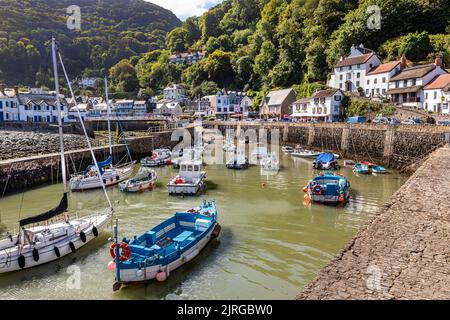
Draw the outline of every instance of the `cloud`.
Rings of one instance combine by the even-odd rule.
[[[182,20],[184,20],[188,17],[195,16],[199,16],[212,7],[223,1],[223,0],[144,0],[150,2],[172,11],[176,16]]]

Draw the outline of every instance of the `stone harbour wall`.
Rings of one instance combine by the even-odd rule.
[[[296,145],[319,151],[326,151],[338,153],[343,157],[360,161],[364,160],[378,163],[394,168],[404,168],[424,158],[436,149],[442,146],[450,140],[450,127],[426,125],[399,125],[395,126],[374,124],[319,123],[289,123],[233,122],[206,122],[205,127],[218,129],[224,133],[228,129],[233,128],[243,130],[251,129],[258,130],[264,128],[270,133],[270,129],[278,129],[280,133],[281,144]]]
[[[450,273],[449,269],[450,253],[450,204],[447,190],[450,190],[450,148],[444,147],[436,150],[373,218],[326,267],[321,270],[313,281],[298,295],[297,299],[421,299],[450,299]]]

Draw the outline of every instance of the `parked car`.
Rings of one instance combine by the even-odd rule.
[[[388,118],[384,117],[375,117],[372,121],[372,123],[383,124],[389,124],[389,122],[390,122]]]
[[[349,117],[346,122],[349,123],[363,123],[367,122],[367,118],[362,116],[352,116],[354,117]]]
[[[450,120],[438,120],[436,123],[436,125],[445,126],[450,126]]]
[[[406,119],[402,121],[401,120],[401,124],[406,125],[414,125],[418,123],[412,119]]]

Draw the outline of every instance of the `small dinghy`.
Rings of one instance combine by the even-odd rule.
[[[245,154],[245,151],[241,149],[237,149],[233,154],[229,160],[227,161],[226,166],[229,169],[233,169],[240,170],[247,169],[249,165],[249,161]]]
[[[288,154],[292,154],[294,152],[294,148],[289,146],[283,146],[282,149],[283,153]]]
[[[183,196],[188,195],[193,196],[198,194],[198,193],[206,188],[205,182],[206,176],[206,172],[202,170],[202,161],[187,161],[180,164],[180,169],[179,174],[168,183],[168,191],[170,195],[179,195]]]
[[[208,243],[211,239],[216,238],[220,235],[221,228],[218,222],[218,215],[215,202],[205,202],[197,208],[183,212],[179,212],[157,226],[132,240],[124,238],[122,242],[118,243],[117,224],[115,228],[115,239],[110,248],[110,254],[114,260],[108,264],[108,268],[115,271],[116,279],[113,288],[116,292],[124,284],[131,284],[156,279],[160,281],[165,281],[172,271],[195,258]]]
[[[157,149],[152,152],[152,153],[151,157],[147,157],[141,160],[141,165],[145,167],[156,167],[161,166],[170,165],[171,161],[171,151],[168,149]]]
[[[141,192],[147,189],[149,190],[153,190],[155,182],[157,181],[157,175],[155,171],[151,169],[145,167],[141,167],[136,175],[131,179],[125,181],[119,184],[120,191],[125,192]]]
[[[313,163],[313,167],[314,169],[323,170],[338,170],[339,166],[337,161],[333,153],[321,153],[316,159]]]
[[[268,154],[265,158],[260,161],[260,163],[262,170],[267,171],[279,171],[280,167],[279,161],[276,156],[275,153],[271,152],[273,153]]]
[[[317,157],[320,153],[315,151],[305,149],[298,146],[297,146],[291,154],[291,156],[295,157],[306,158],[313,158]]]
[[[308,186],[303,189],[304,192],[308,194],[305,195],[305,200],[319,203],[332,204],[336,204],[345,203],[349,199],[350,195],[349,189],[350,187],[350,183],[345,177],[341,175],[337,175],[327,172],[326,173],[322,173],[309,182]]]
[[[376,175],[377,174],[386,174],[387,172],[387,170],[382,166],[378,165],[374,165],[372,168],[372,173]]]
[[[356,163],[353,168],[354,173],[359,174],[371,174],[371,168],[366,164],[360,163]]]

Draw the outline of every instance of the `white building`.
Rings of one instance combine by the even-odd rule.
[[[331,76],[328,82],[328,86],[334,88],[344,90],[342,91],[358,92],[358,88],[361,88],[366,93],[366,74],[371,70],[378,66],[382,63],[380,58],[375,53],[375,52],[361,45],[358,47],[352,46],[350,49],[350,54],[346,57],[341,57],[340,61],[334,66],[334,72]]]
[[[134,115],[139,116],[144,116],[147,112],[147,103],[145,100],[141,100],[139,101],[134,101],[133,109]]]
[[[18,91],[17,88],[13,89],[5,89],[4,85],[0,85],[0,121],[15,121],[19,120],[19,105],[17,95]]]
[[[169,84],[163,91],[164,99],[167,100],[173,100],[181,103],[187,99],[186,92],[186,90],[181,85],[175,84]]]
[[[406,65],[406,60],[403,55],[402,60],[381,64],[375,67],[369,71],[365,77],[365,96],[374,98],[379,99],[387,98],[387,92],[389,88],[389,83],[391,78],[400,72]]]
[[[202,52],[196,51],[198,52],[187,53],[189,52],[173,54],[169,58],[169,59],[171,63],[180,64],[184,63],[189,65],[199,61],[203,59],[206,55]]]
[[[450,104],[450,74],[444,74],[436,77],[427,85],[424,88],[424,98],[425,96],[424,105],[425,109],[429,111],[442,113],[449,114],[450,110],[449,106]]]
[[[155,114],[169,116],[177,117],[183,113],[183,111],[179,102],[170,100],[162,100],[157,103],[156,108],[154,112]]]
[[[245,95],[242,99],[239,107],[241,114],[243,114],[244,117],[247,117],[250,110],[252,109],[253,105],[253,101],[249,96]]]
[[[326,90],[321,90],[314,93],[310,99],[301,99],[294,102],[291,107],[292,111],[291,117],[299,121],[308,122],[312,121],[317,122],[330,122],[342,120],[344,115],[344,111],[341,106],[341,103],[344,97],[344,92],[339,89],[330,89]]]
[[[113,103],[111,107],[111,112],[115,114],[113,115],[120,116],[130,116],[134,115],[134,100],[129,100],[125,99],[123,100],[118,100]]]
[[[404,68],[401,72],[391,78],[388,93],[390,95],[392,103],[400,104],[404,106],[420,108],[424,107],[423,103],[425,98],[423,88],[439,75],[447,74],[447,71],[442,66],[441,58],[437,57],[434,64],[421,65],[417,66]]]
[[[101,78],[97,77],[82,77],[80,81],[78,83],[80,87],[85,88],[90,87],[94,88],[98,82],[102,80]]]
[[[58,119],[60,111],[62,112],[63,122],[68,122],[68,106],[62,96],[61,103],[61,111],[56,106],[56,96],[52,95],[45,95],[27,94],[19,93],[19,113],[20,121],[41,122],[58,123]]]
[[[214,111],[216,118],[225,119],[229,119],[232,115],[239,114],[243,114],[243,110],[241,110],[241,103],[246,95],[243,91],[234,91],[226,89],[222,89],[216,93],[216,95],[205,96],[210,102],[211,107]]]

